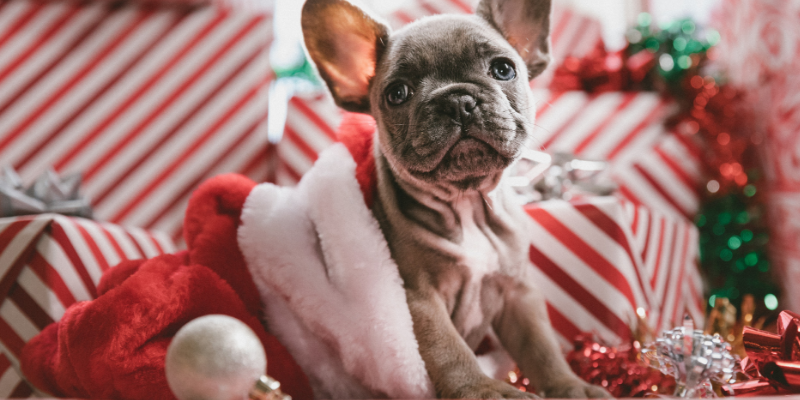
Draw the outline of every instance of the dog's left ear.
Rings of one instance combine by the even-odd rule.
[[[514,47],[524,60],[528,69],[529,79],[533,79],[545,70],[550,61],[550,45],[549,41],[551,0],[481,0],[477,8],[476,13],[487,21],[503,34],[510,44]]]
[[[368,113],[370,108],[369,103],[369,83],[375,74],[376,64],[385,47],[389,34],[389,28],[369,16],[366,12],[346,0],[308,0],[303,7],[302,16],[302,26],[306,48],[309,55],[316,65],[321,76],[327,84],[337,104],[348,111]]]

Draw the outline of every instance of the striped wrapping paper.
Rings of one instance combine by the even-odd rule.
[[[612,178],[619,187],[621,194],[630,200],[672,216],[683,216],[692,218],[698,210],[700,201],[697,189],[701,184],[702,178],[700,153],[695,145],[685,138],[667,131],[662,122],[674,111],[675,105],[654,93],[640,92],[614,92],[594,94],[578,91],[556,93],[545,90],[536,90],[537,114],[535,136],[530,147],[551,152],[567,152],[583,158],[609,161]]]
[[[223,172],[241,172],[260,182],[267,176],[267,139],[265,129],[267,102],[266,90],[271,77],[268,50],[272,34],[270,15],[227,8],[203,7],[187,8],[59,1],[0,0],[0,161],[16,168],[27,183],[51,165],[60,173],[84,172],[84,193],[93,200],[96,218],[112,222],[161,230],[179,238],[186,203],[192,189],[205,178]]]
[[[113,224],[51,214],[0,219],[0,356],[0,376],[9,376],[0,380],[0,395],[22,389],[17,389],[18,357],[24,344],[49,324],[61,318],[67,308],[76,302],[90,300],[97,296],[96,286],[103,272],[124,260],[146,258],[175,251],[175,246],[166,234],[154,233],[138,228],[122,228]],[[3,372],[3,360],[7,360],[14,370]]]
[[[477,5],[477,1],[473,0],[413,0],[409,1],[405,1],[402,6],[390,13],[386,17],[391,28],[396,30],[407,24],[425,16],[441,14],[471,14]]]
[[[283,137],[277,146],[276,154],[278,159],[275,175],[276,184],[288,186],[296,184],[305,172],[310,169],[320,152],[335,142],[336,138],[336,131],[342,118],[342,112],[335,104],[330,95],[326,91],[314,94],[308,94],[294,97],[288,102],[287,119]]]
[[[667,217],[613,197],[598,197],[578,203],[555,200],[526,205],[526,210],[532,219],[530,258],[534,266],[535,277],[546,299],[549,314],[563,346],[570,349],[573,340],[580,332],[594,332],[606,343],[617,344],[630,340],[639,320],[637,310],[647,311],[646,319],[648,327],[657,331],[664,328],[671,328],[688,312],[700,326],[704,317],[702,286],[696,264],[698,253],[696,228],[685,220]]]
[[[0,398],[24,398],[33,397],[33,389],[22,378],[15,368],[11,364],[10,360],[2,353],[0,353]]]
[[[652,304],[660,305],[658,312],[649,315],[648,322],[656,333],[682,324],[683,316],[687,313],[694,319],[696,326],[701,326],[705,315],[704,287],[698,264],[699,259],[698,230],[694,224],[682,218],[675,218],[626,201],[622,203],[630,225],[635,248],[640,250],[645,274],[652,289]]]

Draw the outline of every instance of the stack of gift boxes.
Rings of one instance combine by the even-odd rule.
[[[0,397],[26,397],[32,393],[18,372],[17,360],[21,346],[76,301],[92,299],[100,274],[120,261],[171,252],[180,247],[183,214],[189,194],[203,179],[222,172],[240,172],[259,182],[273,176],[277,184],[292,185],[311,167],[319,152],[334,143],[342,114],[323,90],[290,99],[284,136],[274,149],[266,143],[267,89],[272,77],[267,55],[272,33],[270,12],[242,3],[130,3],[0,0],[0,158],[29,182],[52,166],[60,174],[79,172],[84,174],[83,192],[92,202],[97,222],[50,214],[0,219],[0,363]],[[583,158],[606,160],[617,187],[616,195],[533,203],[525,206],[532,221],[530,257],[548,302],[548,309],[562,345],[568,349],[579,332],[592,332],[609,345],[629,342],[643,323],[651,330],[670,328],[688,312],[699,324],[703,317],[702,283],[696,267],[697,232],[687,217],[697,212],[700,168],[691,144],[664,130],[663,122],[674,106],[654,94],[553,92],[546,89],[556,66],[569,56],[581,57],[602,44],[600,24],[568,9],[555,7],[552,20],[554,65],[532,83],[538,101],[537,146],[549,152],[568,152]],[[427,14],[469,12],[474,4],[458,0],[410,0],[386,18],[395,28]]]
[[[18,374],[18,355],[23,344],[75,302],[93,299],[101,273],[126,259],[147,258],[174,251],[181,237],[184,210],[191,191],[206,178],[224,172],[239,172],[261,182],[269,174],[266,142],[267,92],[272,76],[268,55],[272,34],[271,13],[253,2],[105,2],[2,0],[0,8],[0,161],[16,170],[27,184],[52,167],[59,174],[83,173],[82,193],[92,202],[97,222],[51,214],[0,219],[0,397],[28,397],[33,391]],[[0,209],[15,209],[4,203]]]

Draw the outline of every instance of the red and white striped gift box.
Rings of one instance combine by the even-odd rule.
[[[60,319],[68,307],[76,302],[90,300],[96,297],[96,287],[103,272],[124,260],[147,258],[175,251],[175,246],[166,234],[156,233],[137,228],[123,228],[113,224],[51,214],[0,219],[0,351],[17,371],[20,352],[25,343],[51,323]],[[14,389],[0,381],[0,394]]]
[[[698,239],[698,231],[694,224],[681,218],[675,218],[629,202],[624,202],[624,208],[630,225],[635,246],[641,253],[642,265],[653,292],[653,303],[659,306],[658,312],[649,314],[648,321],[655,332],[672,328],[681,324],[684,316],[687,312],[699,326],[705,315],[704,288],[698,265],[699,258]]]
[[[614,92],[591,94],[582,91],[554,92],[538,89],[535,94],[538,109],[537,114],[535,136],[530,146],[550,152],[567,152],[583,158],[609,161],[612,177],[619,186],[622,194],[632,201],[670,215],[692,217],[698,210],[700,201],[697,190],[702,179],[700,153],[690,141],[666,131],[663,122],[675,110],[675,104],[662,98],[657,93],[637,92]]]
[[[612,197],[596,197],[584,202],[574,203],[558,200],[530,204],[525,208],[532,219],[530,256],[539,286],[548,302],[548,311],[563,347],[569,348],[574,338],[581,332],[594,332],[606,343],[618,344],[630,339],[639,319],[637,312],[645,311],[649,327],[654,329],[671,328],[675,321],[681,321],[684,312],[689,312],[699,325],[703,321],[702,292],[695,260],[698,254],[696,227],[682,219],[670,218]]]
[[[622,195],[635,203],[644,205],[671,215],[681,215],[692,220],[699,210],[700,202],[699,189],[704,181],[700,153],[697,145],[680,136],[672,134],[659,139],[653,147],[634,159],[630,166],[618,165],[614,167],[614,179]]]
[[[287,119],[283,137],[277,146],[278,163],[275,174],[276,183],[280,185],[289,186],[296,184],[304,173],[308,171],[316,160],[319,153],[336,141],[336,131],[341,121],[343,113],[335,104],[329,93],[325,92],[318,93],[296,96],[289,101],[287,113]]]
[[[271,77],[268,50],[272,34],[270,14],[212,7],[186,8],[61,1],[0,0],[0,161],[14,167],[27,182],[52,165],[60,173],[84,172],[84,193],[93,200],[96,216],[103,220],[165,231],[179,237],[185,205],[192,189],[205,178],[221,172],[241,172],[261,182],[267,175],[267,139],[264,127],[267,109],[267,87]]]
[[[22,378],[15,368],[11,364],[10,360],[2,353],[0,353],[0,398],[24,398],[33,397],[33,389]]]
[[[478,1],[470,0],[412,0],[403,2],[403,5],[386,16],[391,28],[396,30],[407,24],[425,16],[441,14],[472,14]]]

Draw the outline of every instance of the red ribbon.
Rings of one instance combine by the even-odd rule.
[[[553,80],[550,85],[551,90],[558,91],[581,90],[593,93],[620,91],[639,91],[645,89],[645,79],[656,63],[655,55],[647,51],[641,51],[628,57],[625,50],[614,52],[608,52],[603,48],[598,48],[583,58],[568,57],[564,62],[555,72]]]
[[[735,384],[726,389],[726,394],[733,395],[761,395],[781,393],[800,393],[800,315],[787,311],[782,311],[778,319],[778,333],[776,334],[748,327],[743,328],[743,341],[748,357],[742,361],[742,369],[747,375],[756,378],[753,380]]]

